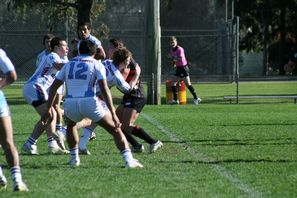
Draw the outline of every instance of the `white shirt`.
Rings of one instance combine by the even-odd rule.
[[[62,59],[57,53],[54,52],[49,53],[43,61],[44,62],[40,62],[36,70],[29,80],[28,79],[27,83],[35,83],[47,89],[50,87],[54,80],[58,71],[54,66],[55,63],[64,63],[68,62],[68,59],[64,60],[64,56]]]
[[[96,85],[98,80],[106,79],[106,71],[104,66],[98,61],[92,57],[88,55],[81,55],[72,59],[62,68],[57,76],[57,80],[58,79],[65,82],[66,86],[66,98],[79,98],[92,97],[96,97]]]
[[[15,69],[15,68],[11,61],[7,56],[5,52],[5,51],[0,48],[0,68],[3,73],[6,74],[11,71],[14,71]],[[5,106],[7,105],[4,95],[1,89],[0,91],[0,109],[1,109]]]
[[[106,70],[106,77],[109,88],[116,86],[121,92],[125,94],[130,92],[131,87],[130,86],[125,80],[124,78],[118,69],[113,63],[111,59],[103,61],[102,62]],[[99,87],[98,88],[97,92],[99,95],[101,91]]]

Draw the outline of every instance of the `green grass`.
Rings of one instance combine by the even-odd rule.
[[[134,155],[146,168],[139,170],[126,170],[123,166],[123,161],[110,136],[101,127],[96,129],[97,139],[88,144],[92,156],[81,156],[81,166],[73,170],[66,165],[69,158],[68,154],[53,156],[46,153],[47,144],[45,134],[39,139],[38,146],[41,156],[31,156],[20,154],[21,166],[24,179],[28,185],[30,192],[25,194],[12,193],[10,179],[8,189],[4,192],[0,192],[0,197],[109,197],[234,197],[297,197],[297,129],[296,106],[292,100],[282,100],[276,99],[265,101],[261,99],[255,100],[242,100],[240,104],[230,104],[222,99],[224,95],[235,95],[235,84],[199,84],[195,86],[203,100],[201,105],[195,106],[191,104],[175,106],[168,105],[146,106],[137,122],[152,135],[164,142],[164,147],[160,150],[153,154],[143,153]],[[24,102],[20,85],[4,89],[9,102],[13,118],[15,142],[21,154],[21,146],[28,137],[38,117],[32,108]],[[296,94],[296,83],[242,83],[239,88],[243,94]],[[0,160],[0,164],[6,164],[3,156]],[[118,92],[114,89],[113,94],[119,97]],[[9,172],[6,166],[5,173],[9,177]],[[188,92],[188,100],[192,100]],[[148,145],[144,143],[147,152]]]

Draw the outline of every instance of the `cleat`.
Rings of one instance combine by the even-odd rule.
[[[169,103],[172,105],[174,105],[179,104],[179,100],[173,100]]]
[[[93,130],[89,139],[89,141],[95,140],[96,139],[96,135],[94,131]]]
[[[67,154],[70,152],[67,150],[62,149],[58,146],[49,146],[48,149],[48,153],[53,154]]]
[[[29,191],[25,183],[23,182],[15,182],[13,186],[13,191],[18,192],[28,192]]]
[[[156,143],[150,145],[149,148],[149,153],[153,153],[164,145],[163,144],[162,142],[158,140]]]
[[[79,154],[82,155],[91,155],[91,154],[87,148],[85,149],[79,149]]]
[[[70,159],[69,163],[70,167],[74,168],[79,166],[80,164],[80,159],[78,158],[72,158],[74,159]]]
[[[1,176],[3,177],[0,177],[0,190],[5,190],[7,187],[7,181],[5,176]]]
[[[193,103],[196,105],[200,104],[202,101],[202,99],[198,97],[198,98],[193,100]]]
[[[64,150],[66,149],[64,142],[65,141],[65,137],[63,133],[63,132],[58,130],[58,131],[53,133],[53,137],[56,141],[59,147]]]
[[[27,143],[25,143],[22,148],[23,151],[28,154],[33,155],[39,155],[38,150],[37,152],[37,147],[34,143],[34,145],[31,145]]]
[[[125,167],[129,169],[132,168],[143,168],[143,165],[141,163],[140,164],[138,160],[134,159],[133,160],[131,163],[127,163],[126,161]]]
[[[143,145],[139,145],[141,146],[131,147],[131,151],[134,153],[142,153],[144,150],[144,146]]]

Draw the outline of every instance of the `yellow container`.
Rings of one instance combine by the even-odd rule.
[[[166,100],[167,104],[171,104],[170,103],[173,99],[173,95],[171,87],[171,81],[170,80],[166,80]]]
[[[178,92],[178,96],[179,104],[183,104],[183,105],[187,103],[186,90],[186,86],[184,81],[182,80],[178,83],[177,83],[176,87]],[[173,95],[171,86],[171,82],[170,80],[166,80],[166,100],[167,104],[170,104],[173,99]]]
[[[186,90],[186,86],[184,81],[182,80],[176,85],[180,86],[178,88],[178,94],[179,104],[181,104],[185,105],[187,103]]]

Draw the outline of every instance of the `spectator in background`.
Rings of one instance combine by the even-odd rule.
[[[106,55],[101,43],[95,36],[91,35],[91,29],[92,31],[91,24],[86,22],[84,23],[80,23],[78,26],[78,35],[80,40],[78,42],[77,49],[79,49],[80,42],[83,40],[89,40],[95,44],[96,46],[96,53],[94,58],[98,60],[101,60],[106,58]]]
[[[175,66],[175,71],[174,75],[170,77],[172,91],[173,93],[173,100],[170,104],[179,104],[179,102],[177,98],[177,92],[176,85],[180,80],[184,80],[187,86],[194,98],[194,104],[198,105],[202,100],[198,97],[193,86],[191,84],[188,64],[185,56],[184,49],[180,46],[178,44],[177,39],[175,36],[171,36],[169,42],[171,47],[169,56],[172,60],[174,68]]]
[[[13,130],[10,111],[4,95],[0,89],[0,141],[1,145],[4,150],[7,162],[10,169],[11,174],[13,182],[13,191],[28,191],[27,187],[23,181],[20,169],[18,152],[14,144],[13,139]],[[12,83],[17,79],[17,75],[14,66],[4,51],[0,48],[0,70],[4,73],[6,77],[0,79],[0,87],[1,89],[6,86]],[[0,169],[0,189],[6,188],[7,184],[7,181],[4,175],[1,166]]]
[[[284,65],[284,69],[287,75],[288,74],[294,74],[292,73],[296,70],[295,67],[296,69],[297,59],[297,50],[295,47],[295,50],[294,48],[290,54],[288,63]]]
[[[297,75],[297,71],[296,67],[297,61],[297,48],[296,35],[293,33],[288,33],[287,44],[289,48],[288,59],[287,65],[286,63],[284,66],[284,68],[283,68],[287,75]]]

